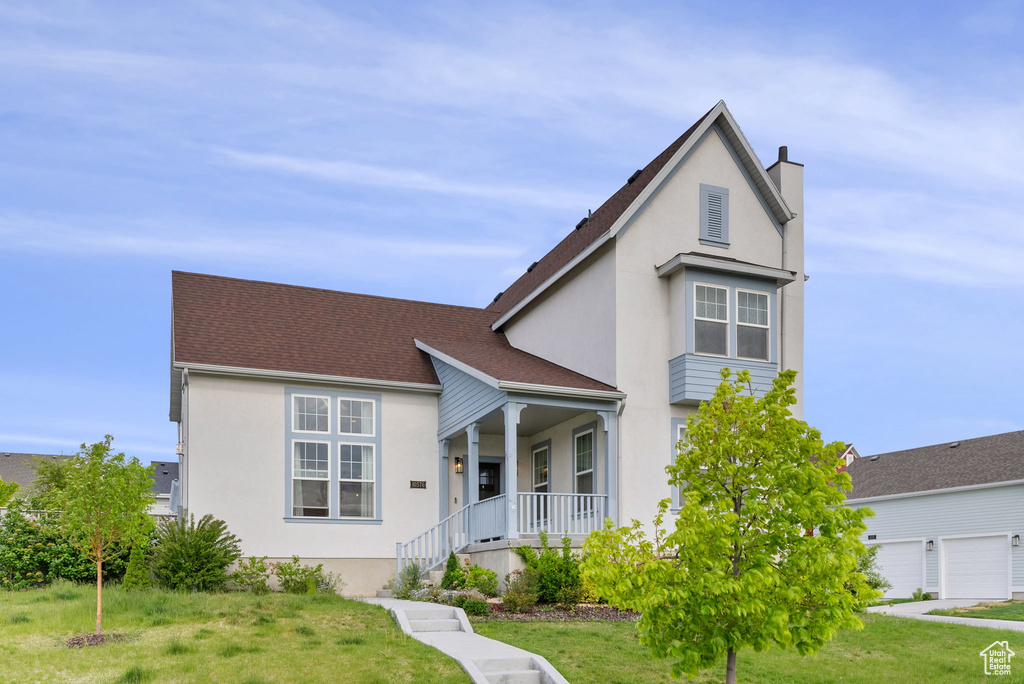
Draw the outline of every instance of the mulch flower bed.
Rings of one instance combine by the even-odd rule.
[[[602,605],[579,605],[572,612],[545,606],[539,607],[535,606],[530,611],[521,613],[513,613],[500,610],[494,611],[489,616],[473,617],[473,621],[502,621],[525,622],[543,621],[552,622],[601,621],[620,621],[633,622],[639,619],[640,615],[629,611],[621,611],[613,607]]]
[[[106,643],[113,643],[127,641],[131,641],[132,638],[115,633],[107,634],[93,634],[78,636],[71,638],[66,641],[67,648],[82,648],[88,646],[93,646],[102,645]]]

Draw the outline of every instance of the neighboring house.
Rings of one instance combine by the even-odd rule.
[[[179,469],[179,464],[175,462],[151,462],[154,469],[153,479],[155,483],[151,489],[155,496],[155,501],[150,510],[151,514],[163,516],[177,514],[177,506],[172,504],[173,500],[177,498]]]
[[[24,493],[36,478],[35,468],[37,459],[61,461],[72,457],[68,455],[60,455],[0,452],[0,479],[6,482],[17,482],[20,486],[19,494]]]
[[[534,543],[540,530],[582,538],[609,517],[618,522],[653,518],[658,500],[672,495],[665,474],[686,416],[714,392],[721,368],[749,369],[758,392],[763,392],[781,369],[803,370],[803,167],[781,157],[765,170],[727,108],[721,101],[594,212],[585,216],[565,238],[483,309],[176,272],[172,275],[173,299],[170,418],[179,424],[183,507],[226,520],[247,554],[283,559],[294,554],[342,574],[352,594],[372,593],[406,561],[436,568],[450,550],[461,550],[503,575],[514,563],[509,544]]]
[[[844,461],[844,467],[848,467],[852,462],[861,456],[853,444],[847,444],[839,457]]]
[[[886,598],[906,598],[919,588],[945,599],[991,599],[1024,598],[1024,553],[1019,542],[1024,529],[1024,430],[855,459],[848,467],[855,488],[848,495],[847,504],[854,507],[869,507],[876,515],[866,521],[865,543],[880,545],[878,556],[881,572],[893,585]]]

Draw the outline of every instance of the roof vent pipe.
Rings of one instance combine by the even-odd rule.
[[[627,181],[627,184],[631,184],[639,177],[642,172],[642,170],[638,170],[630,176]]]
[[[949,448],[955,448],[959,447],[961,443],[958,441],[956,442],[954,442],[949,445]]]
[[[788,162],[788,146],[779,146],[779,151],[778,162]]]
[[[580,222],[576,224],[575,229],[576,230],[578,230],[582,228],[589,220],[589,215],[588,217],[584,217]]]
[[[492,301],[492,303],[498,301],[498,300],[504,293],[504,291],[501,291],[496,295]]]
[[[534,261],[527,269],[527,273],[532,272],[538,264],[540,262]]]
[[[880,456],[876,455],[869,458],[871,459],[868,459],[872,462],[879,460],[879,457]]]

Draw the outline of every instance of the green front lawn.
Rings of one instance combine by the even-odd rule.
[[[963,608],[937,609],[929,612],[929,614],[936,615],[1020,621],[1024,621],[1024,601],[1005,601],[1007,602],[989,603]]]
[[[765,684],[875,684],[886,682],[970,683],[986,681],[979,652],[995,640],[1008,640],[1012,650],[1024,653],[1024,637],[1022,633],[870,615],[864,616],[865,629],[842,632],[816,656],[801,657],[794,651],[769,650],[761,653],[745,650],[738,655],[737,682]],[[473,626],[478,633],[541,654],[572,682],[600,682],[604,684],[679,682],[670,678],[668,661],[654,660],[636,638],[636,625],[629,623],[477,622]],[[707,684],[724,681],[724,661],[720,667],[705,672],[692,681]],[[993,678],[1001,682],[1024,682],[1024,660],[1012,663],[1013,676]]]
[[[104,591],[104,632],[125,635],[133,640],[72,650],[63,646],[67,638],[92,632],[95,624],[95,588],[65,584],[51,589],[0,594],[0,684],[26,684],[58,682],[150,682],[161,683],[214,682],[247,684],[349,682],[469,682],[468,678],[454,660],[404,635],[382,608],[333,596],[296,596],[280,594],[258,597],[247,594],[181,594],[157,591],[130,594],[113,587]]]

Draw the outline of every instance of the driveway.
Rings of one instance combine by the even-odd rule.
[[[869,607],[868,612],[913,619],[936,622],[940,622],[1013,631],[1024,632],[1024,622],[1020,621],[932,615],[928,615],[929,610],[968,607],[984,603],[1002,602],[1006,599],[990,599],[972,600],[964,599],[954,600],[950,599],[944,600],[934,600]]]

